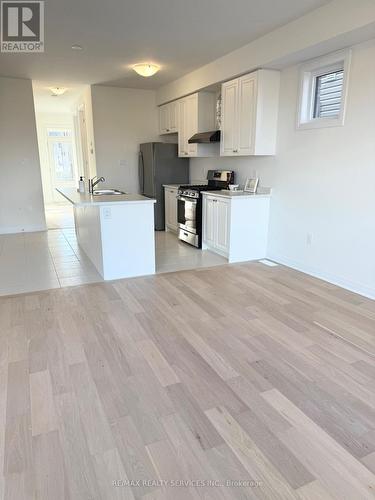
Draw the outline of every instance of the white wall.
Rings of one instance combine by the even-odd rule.
[[[154,91],[100,86],[91,86],[96,157],[96,168],[98,176],[105,176],[107,187],[123,188],[128,192],[139,192],[138,171],[138,152],[140,143],[160,140],[158,133],[158,112],[156,104]]]
[[[262,185],[273,187],[268,254],[270,258],[361,293],[375,298],[375,63],[375,40],[353,48],[345,126],[312,130],[295,130],[299,77],[297,65],[282,71],[279,117],[278,149],[276,157],[246,158],[190,159],[191,177],[196,180],[203,179],[208,168],[230,168],[236,171],[239,182],[244,183],[245,178],[258,172]],[[313,240],[310,246],[307,242],[309,234]]]
[[[367,40],[375,35],[375,2],[371,0],[333,0],[325,5],[263,36],[244,46],[221,57],[174,81],[159,88],[157,92],[157,104],[161,104],[181,97],[214,84],[254,70],[260,68],[279,68],[360,42]]]
[[[57,127],[65,127],[72,130],[73,152],[75,165],[77,170],[77,159],[75,141],[75,130],[74,115],[67,113],[39,113],[37,108],[36,110],[36,121],[41,171],[42,181],[44,200],[45,204],[50,204],[58,201],[63,202],[62,197],[54,191],[54,187],[51,174],[50,163],[50,159],[48,145],[47,129]]]
[[[39,159],[32,87],[31,80],[7,78],[0,78],[0,168],[2,187],[0,198],[0,233],[14,233],[24,231],[46,230]]]

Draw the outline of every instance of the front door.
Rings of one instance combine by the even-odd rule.
[[[49,161],[52,187],[53,197],[56,202],[61,202],[61,196],[56,192],[56,188],[72,188],[76,187],[78,182],[74,160],[72,134],[72,130],[68,129],[48,129],[48,141]]]

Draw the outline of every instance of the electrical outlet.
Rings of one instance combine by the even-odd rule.
[[[306,242],[307,246],[311,246],[312,244],[312,235],[311,233],[307,233],[306,238]]]

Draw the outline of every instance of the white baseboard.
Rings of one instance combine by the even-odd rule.
[[[37,225],[20,226],[4,227],[0,227],[0,235],[3,234],[12,234],[23,233],[36,232],[47,231],[47,226],[44,224],[41,224]]]
[[[361,283],[355,282],[344,277],[325,272],[315,268],[308,266],[304,264],[279,255],[269,254],[268,253],[267,258],[278,263],[320,279],[327,282],[343,288],[368,298],[375,300],[375,287],[370,287]]]

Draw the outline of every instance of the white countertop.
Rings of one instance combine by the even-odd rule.
[[[202,194],[212,195],[216,197],[231,198],[231,199],[238,198],[254,198],[252,199],[259,198],[267,198],[271,197],[271,193],[269,192],[258,192],[254,194],[246,192],[239,192],[227,190],[219,190],[221,191],[215,190],[217,191],[202,191]]]
[[[156,203],[155,199],[148,198],[138,194],[110,195],[106,195],[94,196],[88,193],[80,193],[74,188],[58,188],[57,191],[74,205],[79,206],[92,205],[113,205],[118,204],[141,203]],[[119,190],[123,190],[120,187]]]

